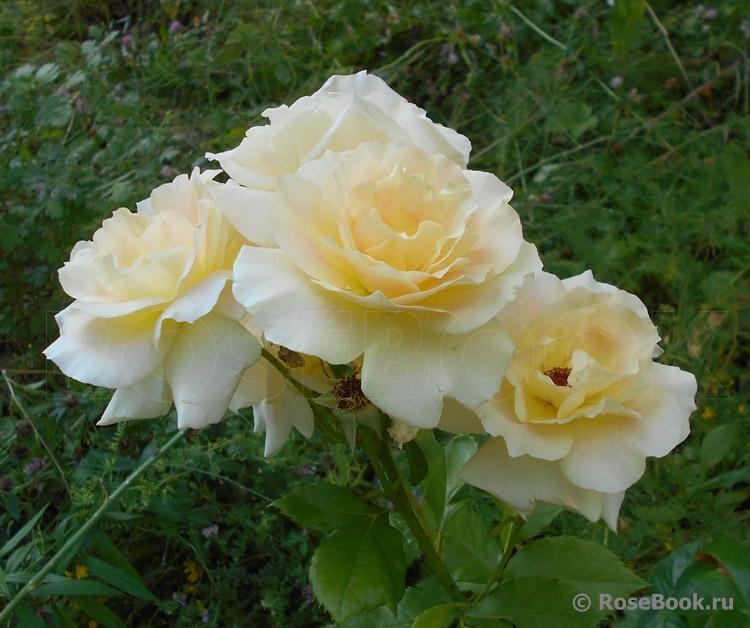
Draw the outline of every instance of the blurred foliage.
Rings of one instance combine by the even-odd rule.
[[[697,374],[700,393],[691,436],[672,456],[650,462],[647,474],[625,497],[619,536],[568,512],[535,522],[538,530],[603,541],[646,580],[673,551],[690,554],[719,536],[747,544],[750,500],[750,266],[750,81],[747,62],[750,12],[741,0],[726,0],[715,7],[675,2],[536,0],[515,4],[503,1],[297,0],[76,0],[7,0],[0,9],[0,361],[4,374],[0,425],[0,548],[48,503],[40,518],[1,560],[0,597],[11,591],[40,564],[170,430],[175,418],[95,429],[109,392],[69,381],[46,366],[41,351],[58,333],[52,316],[68,303],[55,275],[77,240],[87,239],[113,210],[145,198],[153,187],[206,162],[204,152],[233,148],[266,107],[287,103],[320,87],[329,75],[368,68],[439,121],[465,133],[473,142],[472,168],[492,171],[513,187],[527,238],[537,244],[548,270],[564,277],[592,268],[597,278],[641,296],[660,328],[665,361]],[[300,626],[326,623],[306,588],[307,561],[320,539],[266,507],[310,474],[338,481],[372,481],[349,452],[295,440],[276,459],[264,460],[249,416],[231,418],[193,437],[147,473],[56,573],[71,581],[93,580],[117,590],[109,596],[52,594],[29,599],[23,620],[44,625],[85,625],[85,616],[105,625],[176,626]],[[466,488],[486,520],[497,519],[496,504]],[[138,596],[134,572],[158,602]],[[675,615],[669,626],[704,625]]]

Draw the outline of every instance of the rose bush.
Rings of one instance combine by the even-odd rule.
[[[595,280],[590,270],[563,281],[546,272],[525,282],[516,298],[497,317],[514,340],[517,348],[497,397],[476,410],[486,432],[493,436],[462,469],[461,478],[500,497],[520,513],[529,513],[537,502],[560,504],[581,513],[591,520],[602,518],[614,529],[625,490],[642,477],[647,456],[664,456],[687,437],[697,386],[694,375],[653,361],[660,354],[658,334],[643,303],[636,296]]]
[[[271,124],[249,129],[246,137],[237,148],[217,154],[209,153],[207,157],[218,160],[235,185],[228,185],[217,192],[223,210],[239,231],[249,240],[262,246],[272,246],[274,242],[269,220],[280,176],[295,173],[303,163],[322,157],[326,151],[342,152],[356,148],[359,144],[370,141],[397,142],[415,146],[433,154],[442,154],[462,166],[467,164],[470,151],[470,141],[453,130],[430,121],[424,112],[395,92],[380,78],[363,71],[349,76],[333,76],[314,94],[302,98],[291,105],[266,110],[263,114]]]
[[[220,421],[230,404],[243,371],[260,357],[261,347],[251,333],[238,322],[246,313],[231,295],[232,266],[241,247],[247,243],[228,222],[213,200],[212,191],[222,186],[212,181],[217,171],[200,174],[196,169],[189,178],[185,174],[154,190],[149,200],[138,203],[137,214],[122,207],[106,220],[90,241],[77,243],[59,275],[64,290],[76,300],[56,317],[62,335],[44,353],[68,375],[82,382],[117,389],[99,424],[104,425],[123,420],[149,418],[165,415],[174,400],[180,427],[200,427]]]
[[[367,142],[348,152],[326,152],[321,158],[304,163],[296,173],[282,177],[270,221],[272,237],[279,247],[243,247],[235,266],[235,296],[248,309],[268,340],[335,364],[346,364],[362,356],[362,390],[366,396],[386,413],[413,426],[428,428],[438,425],[446,394],[472,407],[495,396],[513,347],[494,315],[512,298],[526,275],[540,271],[541,264],[534,246],[524,241],[519,217],[508,203],[513,192],[492,174],[466,170],[440,153],[431,154],[406,143]],[[491,362],[483,359],[487,351],[496,356]]]

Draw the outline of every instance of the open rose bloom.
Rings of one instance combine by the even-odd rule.
[[[588,272],[562,281],[547,272],[527,281],[514,301],[497,316],[516,343],[516,351],[497,397],[476,410],[485,430],[492,436],[460,473],[463,479],[500,497],[520,513],[529,513],[537,502],[559,504],[580,512],[593,521],[602,518],[614,529],[625,490],[642,477],[647,456],[664,456],[689,435],[688,419],[695,406],[696,382],[694,376],[675,367],[652,362],[660,353],[657,330],[651,322],[644,304],[635,296],[598,281]]]
[[[239,250],[246,242],[225,218],[211,197],[216,171],[201,174],[196,170],[189,179],[185,174],[153,191],[151,198],[139,204],[137,213],[119,208],[94,235],[93,241],[77,243],[59,275],[64,290],[76,300],[56,317],[62,334],[44,353],[67,374],[83,382],[117,389],[99,424],[104,425],[123,420],[159,417],[166,414],[174,400],[180,427],[201,427],[220,421],[231,402],[243,370],[259,359],[261,348],[253,335],[238,322],[246,314],[231,294],[232,267]]]
[[[380,420],[380,411],[392,418],[391,435],[401,445],[423,428],[491,435],[488,441],[462,471],[465,480],[495,494],[523,514],[540,502],[560,504],[614,526],[624,492],[642,475],[647,456],[663,456],[686,437],[697,383],[692,375],[654,362],[659,338],[643,304],[636,297],[594,280],[590,272],[564,281],[545,273],[534,245],[524,240],[520,219],[510,204],[513,191],[493,174],[467,169],[470,140],[432,120],[376,77],[362,72],[351,76],[334,76],[312,95],[264,112],[269,124],[250,129],[238,147],[208,157],[218,162],[229,180],[216,183],[216,171],[182,176],[158,189],[134,212],[118,209],[89,242],[79,242],[59,275],[64,289],[75,301],[57,317],[62,335],[45,352],[65,373],[82,381],[117,389],[99,424],[164,415],[175,402],[179,426],[200,427],[219,421],[226,412],[252,406],[256,431],[266,431],[266,455],[277,453],[294,428],[309,438],[316,426],[308,395],[334,408],[349,422]],[[348,405],[337,404],[336,394],[347,390]]]

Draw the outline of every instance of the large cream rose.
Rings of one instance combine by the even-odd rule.
[[[77,243],[59,275],[64,290],[76,300],[56,317],[62,336],[44,351],[66,374],[86,383],[117,389],[99,424],[162,416],[175,401],[179,427],[201,427],[220,420],[228,408],[243,371],[257,360],[262,349],[252,335],[238,321],[246,314],[231,294],[232,266],[241,247],[247,243],[227,221],[212,199],[212,191],[222,186],[212,181],[217,171],[200,174],[196,169],[190,178],[181,174],[175,181],[155,189],[149,199],[138,204],[137,214],[122,207],[106,220],[91,241]]]
[[[229,185],[217,192],[222,208],[236,227],[248,240],[263,246],[274,245],[269,216],[280,176],[295,173],[302,164],[321,157],[326,151],[343,152],[369,141],[399,142],[415,146],[429,153],[441,154],[463,166],[467,165],[470,149],[469,140],[451,129],[430,121],[423,110],[410,103],[390,88],[382,79],[363,71],[351,76],[333,76],[314,94],[302,98],[291,105],[266,110],[263,114],[271,124],[249,129],[246,137],[237,148],[207,157],[216,159],[232,179]]]
[[[472,407],[495,396],[512,351],[512,344],[494,316],[512,298],[525,276],[542,270],[535,247],[523,240],[519,217],[508,203],[513,192],[492,174],[465,170],[448,157],[396,142],[368,142],[346,152],[327,151],[321,158],[304,163],[295,174],[281,177],[270,223],[275,247],[244,247],[235,264],[235,296],[251,313],[270,341],[335,364],[349,363],[362,355],[362,391],[371,401],[393,417],[417,427],[437,426],[446,395]]]
[[[664,456],[687,437],[697,386],[694,376],[675,367],[652,362],[661,352],[657,345],[659,337],[645,306],[637,297],[607,284],[599,283],[589,271],[563,281],[547,273],[531,278],[520,288],[517,299],[497,316],[515,342],[517,348],[498,396],[476,410],[486,431],[493,436],[461,471],[461,478],[496,495],[522,513],[529,513],[537,502],[560,504],[586,515],[591,521],[603,518],[614,530],[624,491],[642,477],[647,456]]]

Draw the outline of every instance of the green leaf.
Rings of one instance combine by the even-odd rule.
[[[573,103],[564,103],[550,118],[544,126],[544,129],[553,132],[566,132],[571,134],[575,140],[586,132],[595,128],[598,123],[598,118],[592,115],[591,107],[584,103],[580,102]]]
[[[406,452],[409,465],[409,480],[411,484],[415,486],[420,484],[424,480],[427,475],[428,469],[427,459],[417,443],[413,440],[405,443],[404,448]]]
[[[730,424],[723,424],[711,430],[706,436],[701,444],[700,451],[700,461],[702,469],[707,470],[721,462],[730,451],[734,442],[735,432],[734,426]]]
[[[539,504],[533,510],[521,528],[519,540],[525,540],[541,533],[564,509],[563,507],[550,504]]]
[[[50,604],[51,608],[54,615],[57,620],[62,627],[63,628],[78,628],[77,624],[66,614],[59,608],[54,604]]]
[[[518,628],[548,628],[552,625],[556,628],[589,628],[597,625],[601,615],[592,613],[591,609],[580,613],[573,605],[573,601],[580,592],[573,584],[559,580],[535,576],[531,577],[505,580],[473,610],[473,615],[512,620]]]
[[[72,110],[69,103],[60,95],[53,94],[39,98],[39,108],[34,121],[38,126],[58,128],[63,127],[67,125],[72,115]]]
[[[0,548],[0,558],[9,552],[30,532],[44,513],[49,504],[45,504],[40,511],[35,514],[11,539]]]
[[[436,441],[433,430],[420,430],[416,436],[415,441],[425,456],[428,466],[428,473],[420,484],[424,497],[425,513],[428,519],[428,523],[432,529],[439,529],[442,525],[446,502],[447,473],[444,448]]]
[[[314,552],[310,570],[310,578],[315,595],[338,624],[354,615],[385,605],[395,614],[397,605],[404,593],[406,568],[401,535],[389,525],[387,512],[363,521],[358,521],[338,530]]]
[[[111,585],[124,592],[139,598],[157,603],[158,600],[145,586],[140,579],[108,563],[90,556],[85,556],[82,562],[89,569],[91,573],[99,578],[104,582]]]
[[[715,558],[725,570],[729,572],[744,600],[745,605],[750,609],[750,550],[734,540],[728,539],[718,539],[704,548],[702,553]]]
[[[18,625],[24,628],[45,628],[45,623],[25,602],[21,602],[16,608],[15,613],[20,620]]]
[[[68,578],[52,574],[44,578],[41,585],[35,588],[31,591],[30,595],[37,598],[45,598],[54,595],[72,596],[77,595],[85,596],[92,595],[122,595],[119,591],[101,582],[87,578],[79,579]]]
[[[5,506],[7,510],[10,515],[14,520],[18,520],[21,514],[19,501],[15,493],[7,493],[4,498]],[[0,242],[0,248],[2,248],[2,244]]]
[[[435,440],[433,430],[420,430],[415,440],[427,460],[428,468],[428,473],[420,485],[423,491],[425,509],[429,525],[434,529],[441,529],[443,522],[446,505],[450,499],[463,484],[458,478],[458,473],[476,451],[477,445],[473,438],[468,435],[456,436],[444,447]]]
[[[722,171],[725,175],[729,186],[729,192],[727,200],[728,209],[739,219],[747,215],[750,210],[750,161],[745,150],[736,143],[728,143],[724,149],[720,163]]]
[[[609,24],[612,36],[613,50],[625,53],[636,47],[642,29],[645,6],[645,0],[617,0],[612,8],[610,13]]]
[[[512,628],[512,623],[502,620],[498,620],[490,618],[468,616],[464,618],[464,626],[467,628]]]
[[[447,603],[447,593],[438,585],[438,592],[428,592],[414,588],[408,588],[398,605],[397,613],[393,613],[385,606],[381,606],[376,609],[352,617],[343,624],[341,628],[412,628],[414,621],[422,614],[432,608]]]
[[[623,597],[644,586],[644,582],[624,566],[618,556],[596,543],[571,537],[546,537],[533,542],[523,548],[510,561],[504,577],[508,579],[539,577],[554,579],[572,586],[579,592],[588,595],[592,601],[592,607],[598,609],[599,594],[610,594],[612,598]],[[602,617],[606,612],[597,612]]]
[[[446,504],[465,483],[457,477],[460,471],[477,451],[477,444],[473,436],[468,434],[455,436],[445,447],[446,473]]]
[[[34,77],[42,83],[51,83],[59,76],[60,70],[59,66],[54,63],[45,63],[39,67]]]
[[[456,616],[457,612],[456,604],[442,604],[431,608],[425,611],[417,617],[411,628],[444,628],[449,620],[451,620]]]
[[[442,550],[446,566],[456,580],[483,584],[490,578],[502,555],[502,549],[496,536],[491,536],[491,528],[471,506],[471,500],[466,500],[449,508],[444,529]]]
[[[4,597],[11,600],[12,595],[8,586],[6,575],[4,570],[0,569],[0,596]]]
[[[319,484],[301,488],[275,501],[271,505],[277,508],[294,521],[304,527],[323,530],[337,528],[341,528],[364,519],[368,522],[372,516],[382,512],[382,509],[361,500],[349,489],[331,484]]]
[[[139,573],[137,571],[107,535],[99,529],[92,534],[93,544],[96,551],[101,558],[108,563],[117,567],[134,578],[142,584]]]
[[[86,596],[75,596],[72,599],[84,613],[106,628],[126,628],[126,626],[112,611],[94,598]]]
[[[750,622],[750,610],[745,602],[741,584],[746,577],[745,573],[748,550],[734,541],[720,540],[707,546],[701,551],[700,541],[683,546],[660,561],[654,568],[650,579],[653,584],[650,594],[658,594],[666,598],[679,599],[685,597],[702,599],[703,605],[713,604],[713,598],[733,601],[733,610],[724,611],[719,601],[716,610],[708,609],[691,611],[689,616],[701,622],[690,625],[706,626],[705,617],[711,616],[711,626],[731,628],[745,628]],[[686,613],[678,608],[674,610],[664,609],[648,609],[628,610],[622,626],[630,628],[645,626],[684,628]],[[723,562],[725,558],[734,565],[731,569]],[[729,575],[720,571],[718,567],[724,567]]]

